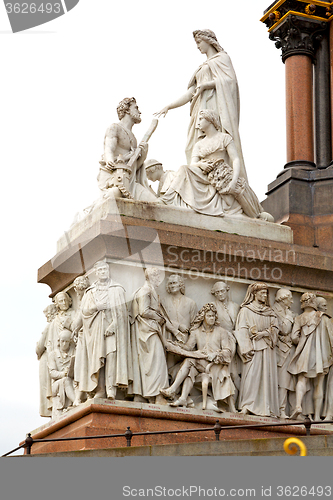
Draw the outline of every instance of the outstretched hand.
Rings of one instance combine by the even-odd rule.
[[[161,116],[165,117],[169,110],[169,107],[167,106],[165,107],[160,111],[155,113],[154,112],[154,116],[156,116],[158,118],[162,117]]]

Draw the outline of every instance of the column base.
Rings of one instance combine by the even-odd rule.
[[[261,203],[265,210],[272,214],[277,222],[289,226],[294,231],[294,244],[317,247],[326,250],[331,250],[333,235],[333,166],[324,169],[308,170],[297,165],[291,166],[280,173],[275,181],[268,186],[267,198]],[[305,166],[311,166],[311,162],[305,162]],[[294,162],[299,164],[303,162]]]

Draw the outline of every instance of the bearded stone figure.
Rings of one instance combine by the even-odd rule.
[[[145,201],[156,201],[157,197],[153,193],[149,186],[145,170],[143,164],[146,158],[148,150],[148,140],[153,130],[146,134],[145,139],[138,146],[136,138],[132,130],[133,126],[141,122],[141,115],[134,97],[122,99],[117,108],[119,123],[113,123],[106,131],[104,142],[104,153],[100,162],[100,169],[98,177],[98,185],[105,197],[121,197]]]

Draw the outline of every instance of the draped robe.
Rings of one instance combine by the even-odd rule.
[[[117,353],[114,357],[115,367],[115,375],[114,386],[127,387],[133,376],[132,371],[129,326],[129,321],[124,288],[120,285],[116,284],[109,280],[106,286],[101,287],[98,281],[86,290],[81,303],[81,311],[83,328],[82,332],[80,360],[81,366],[75,368],[75,375],[79,374],[79,390],[83,392],[90,392],[97,388],[100,370],[104,365],[108,354]],[[112,334],[105,338],[105,332],[112,323]],[[106,380],[108,375],[106,366]]]
[[[240,409],[246,409],[255,415],[264,416],[279,416],[278,383],[277,366],[275,346],[277,341],[279,327],[277,318],[272,309],[267,306],[258,306],[251,303],[241,307],[236,324],[235,335],[238,343],[239,353],[241,357],[250,351],[255,351],[251,361],[244,363],[242,373],[239,400],[238,405]],[[256,327],[258,333],[268,329],[270,330],[270,337],[257,340],[251,332],[252,327]]]

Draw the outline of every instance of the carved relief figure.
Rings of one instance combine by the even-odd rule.
[[[215,297],[214,303],[217,310],[218,315],[218,319],[220,326],[230,332],[234,330],[237,317],[240,307],[238,304],[230,300],[229,299],[228,294],[230,287],[226,283],[222,281],[217,281],[213,286],[211,290],[211,294]]]
[[[167,190],[170,186],[170,185],[177,172],[169,170],[165,172],[162,164],[156,160],[150,159],[144,162],[144,166],[146,173],[148,179],[153,182],[159,181],[157,193],[158,197],[162,196]]]
[[[244,415],[250,413],[261,416],[279,416],[278,383],[276,354],[275,347],[278,340],[279,325],[275,312],[269,307],[268,289],[266,283],[254,283],[249,286],[237,319],[235,333],[238,344],[238,351],[243,362],[243,366],[239,398],[238,407]]]
[[[75,349],[74,343],[71,341],[72,334],[69,330],[65,329],[60,333],[59,342],[59,347],[50,352],[48,358],[48,364],[51,380],[52,378],[52,418],[55,418],[68,408],[72,406],[75,398],[73,382],[74,371]]]
[[[150,135],[154,132],[154,127],[148,131],[142,142],[137,147],[137,141],[132,131],[133,125],[141,122],[141,114],[138,108],[135,98],[125,98],[119,104],[117,108],[119,123],[114,123],[107,129],[104,141],[104,153],[100,165],[100,171],[98,177],[98,185],[104,195],[109,196],[132,198],[144,201],[156,201],[156,197],[150,189],[148,183],[145,170],[142,166],[147,155],[148,149],[148,142]]]
[[[321,312],[327,313],[327,302],[325,298],[323,297],[318,296],[317,299],[317,307],[318,311],[323,311]]]
[[[73,285],[74,291],[76,292],[78,300],[77,308],[75,312],[75,318],[73,324],[73,336],[76,343],[76,359],[74,367],[74,378],[75,396],[74,407],[81,403],[83,392],[79,390],[79,385],[78,381],[84,379],[84,375],[82,372],[86,367],[84,361],[86,354],[86,347],[83,332],[81,304],[84,293],[89,286],[89,282],[86,276],[79,276],[74,280]]]
[[[59,347],[59,341],[60,333],[65,329],[72,331],[75,314],[74,310],[71,308],[72,304],[72,300],[69,294],[65,292],[60,292],[55,296],[54,300],[57,310],[57,314],[51,323],[49,327],[49,335],[48,350],[51,351]]]
[[[186,341],[187,340],[190,327],[196,316],[197,312],[197,305],[193,300],[185,296],[185,284],[183,279],[180,275],[174,274],[168,277],[166,288],[168,295],[163,298],[161,303],[166,313],[176,332],[181,332],[183,335],[180,336],[176,333],[178,340]],[[169,335],[167,338],[173,339]]]
[[[296,380],[295,376],[291,375],[288,370],[290,362],[295,352],[295,347],[291,339],[291,333],[295,317],[296,316],[290,309],[293,302],[292,294],[290,290],[281,288],[277,292],[275,298],[275,302],[272,308],[278,317],[279,327],[278,341],[276,347],[278,370],[279,396],[280,414],[280,418],[287,418],[286,410],[288,399],[288,392],[295,392]]]
[[[168,320],[165,327],[166,340],[178,340],[184,343],[188,340],[189,331],[190,327],[196,316],[197,312],[197,305],[193,300],[185,296],[185,283],[183,279],[180,275],[174,274],[168,277],[166,286],[167,296],[162,299],[161,304],[164,313]],[[167,356],[168,371],[172,381],[174,380],[175,376],[179,369],[179,362],[183,362],[183,358],[169,352]],[[173,325],[173,329],[170,329],[169,322]]]
[[[80,356],[81,367],[75,367],[79,391],[89,393],[96,392],[93,397],[115,399],[117,388],[125,389],[132,379],[132,373],[128,314],[124,288],[120,285],[113,282],[110,277],[108,264],[104,261],[98,261],[94,266],[97,279],[85,292],[81,304],[81,323],[76,324],[76,328],[82,327],[82,352]]]
[[[168,374],[165,350],[164,347],[164,338],[162,329],[165,327],[166,320],[161,310],[159,298],[156,289],[162,280],[161,272],[156,268],[149,268],[145,270],[145,284],[135,292],[132,304],[132,335],[133,367],[134,375],[132,391],[134,395],[144,397],[151,403],[164,404],[165,400],[160,394],[160,390],[168,386]]]
[[[218,281],[212,286],[211,293],[215,298],[214,304],[217,310],[218,315],[218,319],[220,326],[228,331],[232,343],[236,344],[234,336],[232,332],[234,331],[237,317],[240,307],[238,304],[229,299],[229,294],[230,288],[224,281]],[[240,385],[240,377],[242,366],[241,361],[235,349],[234,350],[230,367],[230,373],[236,389],[234,397],[236,402]]]
[[[296,317],[291,336],[292,341],[297,345],[295,353],[289,365],[289,372],[294,375],[297,375],[296,396],[296,407],[290,418],[295,418],[302,413],[302,405],[303,397],[310,388],[310,381],[313,380],[314,390],[313,394],[314,412],[314,419],[319,420],[322,414],[324,391],[324,379],[333,363],[333,325],[331,319],[324,313],[317,310],[317,299],[314,293],[306,292],[301,297],[301,306],[303,313]]]
[[[169,110],[180,107],[190,102],[190,120],[186,150],[187,163],[191,164],[193,153],[193,148],[202,134],[198,128],[198,119],[200,111],[204,109],[211,109],[217,114],[223,126],[223,132],[233,137],[240,164],[241,175],[246,178],[239,134],[239,114],[240,110],[238,85],[236,75],[230,58],[217,41],[215,33],[210,30],[198,30],[193,32],[194,39],[200,52],[206,55],[207,60],[196,70],[189,83],[187,92],[178,99],[161,110],[160,115],[166,115]]]
[[[264,212],[255,194],[248,184],[244,177],[240,177],[240,162],[234,142],[231,136],[220,131],[219,118],[213,110],[204,110],[199,113],[198,127],[205,136],[194,146],[191,164],[181,166],[169,188],[161,199],[164,203],[191,209],[202,214],[214,216],[235,215],[246,215],[253,218],[259,217],[266,219],[272,217]]]
[[[48,323],[36,345],[36,352],[39,363],[39,375],[40,397],[39,414],[43,417],[51,417],[52,402],[47,397],[51,395],[51,380],[48,367],[48,353],[47,348],[49,345],[49,327],[57,313],[57,308],[55,304],[50,304],[43,311]]]
[[[235,412],[236,410],[233,403],[234,385],[231,379],[229,368],[232,357],[233,347],[227,331],[218,325],[216,305],[209,303],[202,307],[194,321],[191,330],[190,337],[185,345],[179,344],[177,342],[169,341],[169,348],[183,354],[183,356],[187,356],[183,362],[173,384],[167,389],[160,391],[164,396],[171,399],[174,398],[179,387],[183,384],[180,397],[175,401],[170,403],[171,406],[187,406],[188,397],[200,373],[203,391],[203,409],[206,409],[208,383],[210,382],[212,386],[212,391],[215,402],[222,401],[227,401],[230,407],[230,411]],[[218,410],[217,405],[214,409]]]

